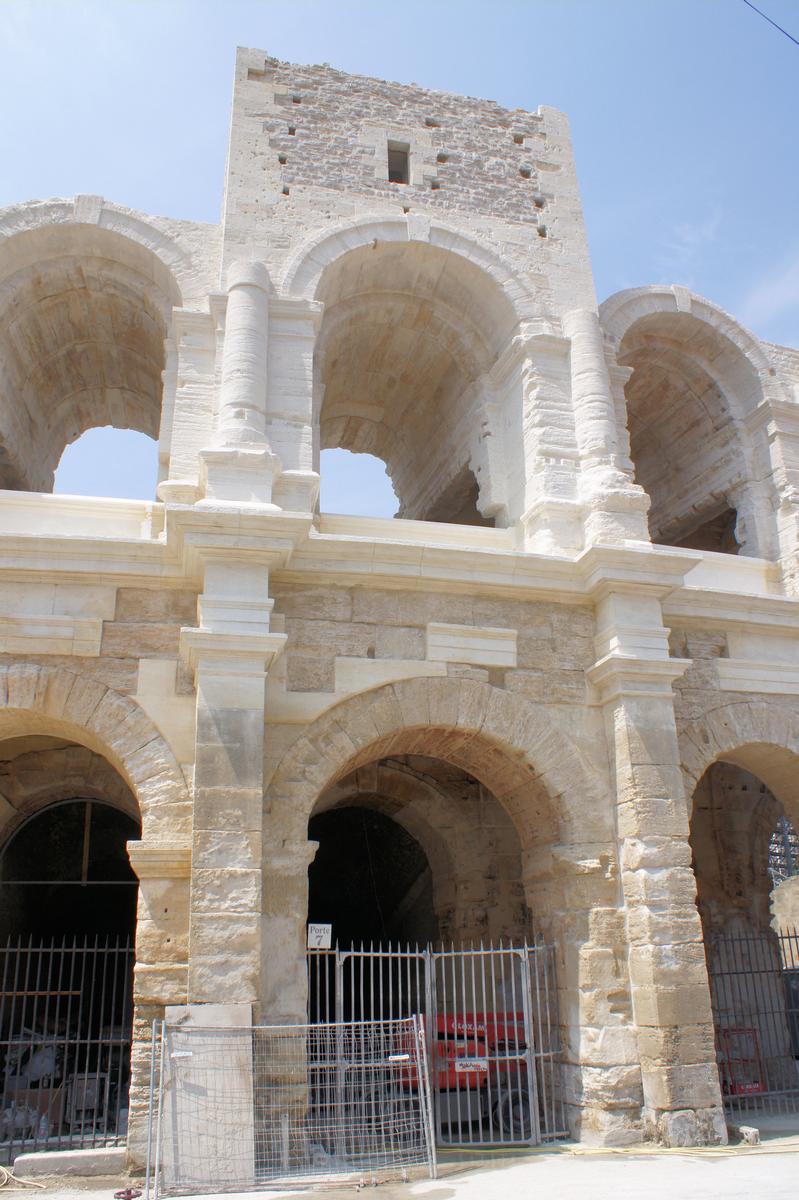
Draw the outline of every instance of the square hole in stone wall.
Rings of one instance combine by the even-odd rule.
[[[408,184],[410,180],[410,148],[408,144],[389,140],[387,149],[388,161],[388,176],[389,182],[401,184]]]

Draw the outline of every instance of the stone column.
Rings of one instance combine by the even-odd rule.
[[[597,607],[599,660],[588,673],[603,705],[615,769],[619,854],[623,897],[627,912],[628,967],[643,1082],[645,1128],[649,1136],[668,1145],[725,1144],[726,1130],[716,1063],[712,1014],[701,926],[696,904],[696,885],[691,865],[688,812],[683,789],[671,686],[688,663],[668,657],[667,629],[663,628],[659,600],[652,596],[628,593],[606,590]]]
[[[318,459],[315,454],[314,439],[318,434],[319,412],[314,410],[314,351],[323,307],[320,303],[292,298],[272,298],[270,305],[270,353],[267,408],[271,448],[281,461],[281,474],[275,485],[274,500],[284,510],[295,512],[311,512],[315,509],[319,487]]]
[[[190,912],[189,1003],[258,1003],[260,982],[261,860],[265,684],[268,667],[285,642],[285,635],[269,632],[268,566],[224,556],[206,562],[204,589],[200,602],[201,628],[182,630],[181,648],[195,672],[197,695],[197,733],[194,788],[195,794]]]
[[[191,847],[187,844],[155,844],[133,841],[127,845],[130,861],[139,881],[136,939],[136,961],[134,979],[134,1012],[129,1109],[128,1156],[134,1166],[142,1166],[146,1158],[146,1134],[149,1094],[152,1022],[163,1018],[165,1005],[185,1003],[188,977],[189,886],[191,868]]]
[[[218,424],[216,445],[203,451],[207,500],[270,505],[273,482],[279,468],[268,441],[266,427],[269,298],[270,282],[266,268],[259,262],[235,262],[229,267]]]
[[[623,453],[623,440],[619,436],[616,411],[606,359],[603,335],[597,313],[587,308],[566,313],[563,318],[563,329],[571,344],[570,353],[571,388],[575,430],[581,465],[580,496],[585,509],[585,543],[649,539],[646,517],[648,500],[643,490],[634,483]]]
[[[308,908],[308,869],[318,849],[318,843],[313,841],[279,843],[270,838],[264,846],[263,865],[262,975],[262,1020],[266,1023],[305,1023],[307,1007],[306,932]]]
[[[523,431],[518,448],[509,445],[509,466],[518,452],[524,456],[520,475],[523,488],[521,496],[509,495],[510,514],[521,521],[527,550],[549,554],[570,554],[581,548],[583,539],[580,505],[578,495],[580,464],[571,405],[569,379],[569,344],[566,338],[547,332],[537,332],[524,339],[516,352],[522,354],[518,386],[521,392],[522,423]]]

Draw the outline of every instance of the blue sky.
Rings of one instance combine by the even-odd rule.
[[[251,45],[293,62],[323,62],[348,70],[496,100],[510,107],[556,106],[569,114],[599,299],[628,285],[681,282],[732,312],[764,339],[799,345],[799,239],[796,132],[799,49],[738,0],[292,0],[0,0],[0,206],[28,199],[93,192],[146,212],[214,222],[219,217],[235,45]],[[759,7],[799,38],[798,0],[758,0]],[[323,506],[352,512],[352,503],[335,495]],[[97,456],[80,470],[92,474]]]

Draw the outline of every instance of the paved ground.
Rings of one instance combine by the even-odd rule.
[[[799,1175],[799,1141],[795,1116],[760,1118],[762,1145],[688,1151],[648,1149],[603,1151],[566,1147],[488,1158],[483,1154],[441,1161],[439,1179],[423,1179],[358,1188],[347,1184],[321,1185],[311,1190],[225,1194],[225,1200],[313,1200],[325,1195],[338,1200],[362,1200],[370,1194],[378,1200],[559,1200],[737,1200],[796,1200]],[[115,1191],[132,1184],[143,1189],[142,1180],[111,1179],[40,1181],[46,1186],[18,1188],[12,1180],[2,1190],[2,1200],[24,1196],[41,1200],[111,1200]],[[192,1200],[220,1200],[199,1194]]]
[[[348,1186],[324,1186],[309,1192],[236,1193],[225,1200],[245,1200],[313,1198],[326,1194],[339,1200],[361,1200],[370,1193],[378,1200],[513,1200],[517,1197],[547,1200],[570,1200],[578,1197],[590,1200],[704,1200],[795,1200],[799,1173],[799,1139],[777,1139],[757,1147],[735,1148],[726,1151],[662,1152],[651,1151],[591,1152],[567,1150],[531,1154],[490,1166],[443,1163],[438,1181],[422,1179],[407,1184],[395,1183],[359,1189]],[[125,1180],[48,1181],[46,1188],[18,1188],[11,1182],[2,1192],[3,1197],[29,1196],[49,1200],[110,1200],[115,1190],[127,1185]]]

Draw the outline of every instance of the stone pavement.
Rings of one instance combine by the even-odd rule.
[[[572,1147],[489,1160],[442,1162],[439,1179],[383,1184],[376,1188],[326,1184],[306,1191],[227,1193],[224,1200],[309,1200],[326,1194],[339,1200],[363,1200],[364,1192],[371,1192],[379,1200],[514,1200],[518,1198],[551,1196],[556,1200],[588,1195],[593,1200],[674,1200],[716,1200],[720,1196],[727,1200],[794,1200],[799,1169],[799,1137],[777,1136],[757,1147],[668,1151],[649,1149],[585,1151]],[[3,1192],[4,1197],[30,1196],[46,1200],[109,1200],[127,1181],[119,1179],[70,1180],[63,1182],[50,1180],[45,1189],[18,1188],[12,1183]],[[199,1193],[191,1200],[219,1200]]]

